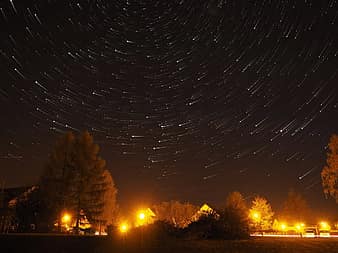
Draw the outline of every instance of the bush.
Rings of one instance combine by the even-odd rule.
[[[193,239],[244,239],[249,237],[249,233],[247,221],[240,213],[233,209],[227,209],[220,213],[219,217],[211,216],[203,216],[197,221],[192,223],[184,230],[187,237]]]
[[[156,221],[152,224],[150,224],[145,227],[147,228],[143,230],[143,233],[145,237],[149,237],[153,239],[162,239],[170,237],[180,237],[182,233],[181,229],[177,228],[170,223],[169,223],[165,221]],[[143,229],[140,227],[136,229]]]

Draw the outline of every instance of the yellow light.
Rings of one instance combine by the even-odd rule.
[[[296,226],[295,226],[298,231],[301,230],[301,225],[300,224],[296,224]]]
[[[257,222],[260,221],[261,217],[261,214],[260,213],[256,211],[252,211],[251,214],[252,219]]]
[[[62,216],[62,223],[69,223],[70,222],[72,217],[71,216],[70,214],[66,213]]]
[[[280,226],[280,229],[283,231],[285,231],[287,227],[288,226],[284,223],[283,222]]]
[[[320,223],[320,229],[323,230],[330,230],[331,228],[329,224],[327,222],[323,221],[321,222]]]
[[[138,217],[140,220],[144,220],[145,219],[145,215],[144,212],[140,212],[142,213],[139,213]]]
[[[129,229],[128,224],[124,223],[120,225],[120,229],[119,227],[121,233],[126,233],[128,230]]]

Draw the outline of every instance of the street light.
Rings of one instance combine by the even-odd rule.
[[[122,223],[119,228],[119,229],[122,234],[127,233],[127,232],[129,228],[128,224],[126,223]]]
[[[63,226],[66,230],[67,231],[69,231],[71,226],[72,218],[72,216],[68,213],[66,212],[62,214],[61,219],[60,229],[62,229]]]
[[[321,222],[320,223],[320,230],[330,230],[331,228],[329,224],[328,223],[328,222],[323,221]]]
[[[66,224],[70,222],[72,217],[71,216],[70,214],[66,213],[64,215],[63,213],[62,219],[62,223],[65,223]]]
[[[141,211],[138,211],[137,216],[137,226],[143,226],[145,224],[146,220],[146,217],[147,219],[145,212],[143,210],[139,210]]]
[[[280,226],[280,228],[283,232],[287,229],[287,225],[284,223],[283,222]]]
[[[142,212],[138,214],[140,215],[138,216],[140,220],[144,220],[145,218],[145,214]]]
[[[253,218],[256,220],[259,220],[260,218],[260,214],[258,212],[254,212],[253,214]]]

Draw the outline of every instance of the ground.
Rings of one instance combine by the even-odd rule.
[[[79,236],[23,235],[0,235],[0,252],[8,253],[23,252],[32,252],[37,253],[41,252],[56,253],[73,253],[77,252],[86,253],[122,253],[139,253],[144,252],[155,253],[193,253],[197,252],[202,253],[293,253],[338,253],[338,239],[328,238],[315,238],[311,239],[305,238],[259,238],[235,241],[213,240],[193,240],[163,239],[150,242],[146,241],[141,237],[136,240],[131,240],[126,237],[121,237],[114,240],[107,237],[97,237],[91,236],[83,237]]]

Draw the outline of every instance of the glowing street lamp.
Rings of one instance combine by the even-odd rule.
[[[259,220],[260,218],[260,214],[257,212],[256,211],[253,215],[253,216],[255,220]]]
[[[127,233],[128,229],[129,229],[129,227],[127,223],[122,223],[119,228],[120,232],[123,234]]]
[[[304,228],[305,224],[303,223],[297,223],[295,226],[296,230],[298,231],[302,231]]]
[[[62,223],[66,224],[70,223],[71,219],[72,218],[70,214],[66,213],[64,214],[63,215],[61,219]]]
[[[145,215],[144,212],[140,212],[138,215],[139,220],[144,220],[145,219]]]
[[[286,231],[287,227],[288,226],[284,223],[283,222],[280,226],[280,228],[282,231]]]
[[[331,228],[329,224],[327,222],[323,221],[319,223],[320,227],[320,230],[330,230]]]
[[[141,210],[137,212],[137,222],[136,226],[142,226],[146,224],[146,221],[147,217],[145,211]]]
[[[252,211],[250,217],[251,215],[252,220],[255,222],[259,222],[261,220],[261,216],[260,212],[256,211]]]

